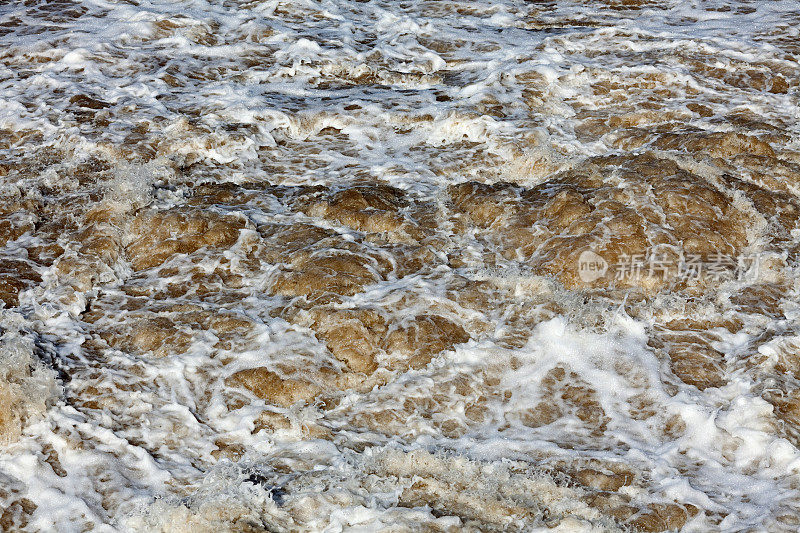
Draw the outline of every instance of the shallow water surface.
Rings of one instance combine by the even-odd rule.
[[[0,443],[0,529],[34,531],[796,531],[800,524],[800,288],[797,279],[800,236],[800,112],[798,107],[800,6],[795,1],[589,0],[544,1],[356,0],[28,0],[0,4]]]

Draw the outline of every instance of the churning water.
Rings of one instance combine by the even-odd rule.
[[[616,531],[795,531],[800,525],[800,107],[800,4],[795,1],[644,0],[484,1],[448,0],[8,0],[0,3],[0,323],[0,529],[35,531]]]

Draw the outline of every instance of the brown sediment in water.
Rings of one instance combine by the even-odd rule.
[[[646,153],[641,155],[595,158],[563,174],[558,174],[532,189],[506,184],[487,185],[468,183],[449,187],[456,212],[469,217],[470,224],[481,228],[484,239],[497,246],[507,259],[520,259],[536,274],[554,276],[568,287],[585,286],[575,266],[582,251],[591,250],[603,257],[611,266],[605,276],[591,282],[592,287],[639,287],[649,292],[664,288],[676,274],[662,271],[638,276],[622,275],[626,257],[649,255],[661,249],[665,262],[674,265],[682,254],[706,257],[718,253],[734,256],[747,245],[746,228],[752,215],[736,207],[731,193],[677,166],[673,161]]]
[[[648,154],[590,159],[533,187],[510,183],[461,183],[447,188],[447,203],[435,207],[377,182],[342,190],[291,191],[269,186],[202,187],[192,198],[193,207],[128,213],[100,206],[87,210],[72,232],[80,246],[56,261],[58,271],[78,291],[95,285],[103,269],[123,261],[131,264],[132,274],[115,293],[96,297],[81,317],[103,350],[110,349],[148,358],[166,358],[186,354],[200,335],[214,334],[218,349],[230,352],[253,347],[254,322],[233,311],[237,293],[243,298],[248,276],[263,275],[263,290],[284,302],[278,315],[309,331],[329,352],[330,366],[264,360],[262,365],[228,372],[223,385],[246,394],[228,406],[233,412],[260,400],[280,409],[319,404],[336,410],[344,391],[363,391],[392,382],[392,375],[426,368],[436,357],[469,340],[492,334],[485,323],[463,320],[451,312],[461,306],[481,311],[510,309],[514,298],[499,280],[456,282],[438,311],[448,315],[417,311],[403,317],[404,306],[414,306],[414,298],[374,309],[342,306],[383,281],[434,272],[438,265],[489,264],[480,254],[469,260],[453,252],[448,259],[437,252],[461,235],[472,235],[485,252],[523,264],[531,277],[550,276],[565,287],[618,290],[640,288],[651,298],[663,290],[694,295],[691,281],[682,286],[667,278],[621,281],[605,278],[587,286],[574,271],[578,253],[590,247],[612,263],[622,254],[643,253],[655,243],[706,256],[719,248],[733,255],[748,245],[746,217],[775,213],[781,200],[793,206],[787,194],[768,193],[747,212],[732,202],[731,186],[757,197],[757,185],[702,178],[657,155]],[[490,405],[513,397],[493,371],[475,376],[439,379],[430,397],[410,397],[395,405],[389,399],[375,400],[381,408],[347,415],[350,425],[382,434],[410,437],[416,433],[409,421],[454,439],[496,418]],[[541,428],[570,418],[580,425],[573,446],[606,435],[611,420],[599,401],[597,389],[568,366],[555,366],[547,371],[536,386],[542,399],[531,405],[507,408],[498,423],[502,432],[514,427]],[[573,498],[600,516],[645,532],[678,528],[699,511],[692,505],[677,503],[636,504],[625,492],[634,474],[585,467],[569,474],[582,489]],[[428,505],[470,524],[500,527],[508,521],[535,521],[541,510],[502,494],[489,501],[478,488],[466,488],[455,494],[449,482],[414,471],[417,480],[402,491],[400,506]],[[651,331],[652,344],[678,379],[701,390],[726,384],[725,356],[713,347],[712,324],[679,324],[675,320]],[[302,224],[250,224],[242,219],[207,211],[207,207],[246,205],[266,193],[290,210],[308,217]],[[753,285],[730,300],[740,313],[777,316],[783,284]],[[87,410],[118,409],[114,391],[88,384],[73,391],[73,404]],[[566,308],[541,293],[541,307],[514,315],[519,334]],[[267,410],[255,423],[254,432],[294,431],[293,419]],[[791,396],[770,396],[777,418],[795,425]],[[632,405],[631,415],[644,421],[657,415],[645,393]],[[220,444],[214,458],[240,459],[245,451],[235,440]],[[314,424],[302,426],[307,438],[335,438],[330,429]],[[453,235],[439,235],[434,220],[452,224]],[[442,415],[455,400],[463,407],[459,416]],[[795,220],[773,216],[775,227],[788,228]],[[509,330],[496,338],[513,344]],[[667,425],[680,435],[680,420]],[[201,265],[211,258],[215,262],[212,270]]]
[[[512,26],[501,26],[502,6],[443,1],[401,7],[389,26],[424,28],[400,49],[386,52],[387,35],[357,35],[364,53],[347,55],[311,30],[335,20],[320,6],[280,3],[233,25],[191,14],[152,13],[121,47],[84,51],[89,69],[80,73],[60,52],[8,50],[0,54],[0,66],[34,85],[0,130],[0,268],[1,334],[23,316],[31,343],[10,366],[0,359],[0,441],[24,443],[52,486],[73,478],[94,515],[69,519],[86,529],[136,512],[124,500],[135,490],[159,500],[147,518],[163,530],[321,530],[346,509],[378,515],[401,530],[525,530],[534,527],[649,531],[718,526],[727,514],[762,505],[763,515],[740,519],[752,528],[791,527],[797,505],[794,482],[778,466],[800,443],[800,345],[795,330],[800,167],[795,118],[783,112],[798,88],[795,47],[784,30],[757,36],[777,49],[735,49],[686,37],[663,43],[651,32],[622,28],[624,17],[660,17],[672,8],[661,1],[580,2],[583,13],[562,15],[556,3],[526,6]],[[112,17],[75,3],[43,3],[18,8],[54,50],[55,34],[83,17]],[[0,529],[26,529],[42,502],[11,479],[0,492]],[[685,276],[676,266],[688,256],[705,263],[722,258],[759,257],[759,270],[739,280],[733,264],[712,275]],[[709,481],[708,464],[788,495],[768,504]],[[720,415],[733,416],[777,452],[750,461],[745,441]],[[608,269],[590,280],[578,266],[590,250]],[[704,416],[718,439],[699,450],[692,439]],[[483,76],[483,59],[511,51],[501,73]],[[538,329],[561,320],[573,328],[553,342]],[[0,40],[24,30],[21,17],[0,23]],[[92,85],[95,74],[123,87],[113,94]],[[631,318],[641,328],[620,339],[619,318]],[[290,41],[309,54],[291,62],[283,49]],[[178,61],[167,50],[184,42],[194,52]],[[543,32],[515,51],[514,36]],[[61,407],[51,381],[56,371],[64,389]],[[460,20],[470,31],[436,33]],[[760,411],[742,416],[733,397]],[[145,98],[129,87],[152,87],[159,95]],[[163,477],[148,480],[151,459]],[[560,55],[558,69],[541,62]],[[744,17],[748,6],[728,6]],[[284,24],[299,30],[288,39]]]
[[[121,262],[130,264],[132,273],[115,292],[96,297],[81,317],[103,350],[109,349],[147,358],[168,358],[188,353],[199,335],[214,334],[217,349],[228,352],[255,347],[252,331],[258,324],[234,311],[236,299],[245,297],[249,277],[263,276],[262,290],[283,302],[277,314],[306,331],[328,351],[330,364],[265,361],[259,366],[228,371],[224,386],[245,393],[228,406],[234,412],[261,400],[279,410],[320,404],[334,410],[348,390],[366,392],[410,370],[424,370],[438,356],[472,339],[494,334],[484,321],[465,320],[452,312],[459,308],[500,312],[511,309],[515,296],[498,280],[452,282],[437,310],[403,311],[418,304],[414,298],[372,308],[352,307],[352,299],[389,280],[422,274],[435,277],[436,268],[475,264],[493,267],[499,261],[519,261],[531,278],[549,276],[563,287],[610,290],[641,289],[652,299],[662,290],[694,297],[693,283],[708,287],[708,281],[675,282],[668,278],[615,280],[610,276],[587,285],[578,276],[574,266],[580,252],[591,248],[613,264],[623,254],[645,253],[654,244],[704,256],[720,249],[732,255],[749,246],[747,220],[759,215],[786,232],[795,223],[789,193],[773,193],[743,181],[703,178],[654,153],[589,159],[536,185],[466,182],[448,187],[445,203],[432,204],[376,182],[343,189],[290,190],[271,185],[199,187],[189,207],[121,212],[108,205],[88,209],[71,231],[78,244],[56,262],[57,271],[78,292],[96,285],[103,270]],[[472,377],[436,378],[432,395],[406,398],[397,403],[376,397],[376,409],[346,415],[352,427],[408,439],[424,427],[453,439],[497,418],[490,406],[514,397],[492,370]],[[580,446],[607,434],[610,420],[593,385],[568,366],[553,366],[535,385],[542,399],[531,405],[508,407],[497,422],[502,433],[516,427],[541,428],[569,419],[580,425],[570,446]],[[646,532],[679,528],[699,510],[682,502],[638,504],[625,493],[634,475],[587,467],[568,474],[581,487],[573,497],[589,514]],[[512,521],[536,521],[542,509],[502,493],[489,500],[479,487],[470,485],[454,493],[451,483],[413,468],[408,475],[419,479],[402,490],[399,506],[429,505],[468,524],[499,527]],[[651,344],[681,381],[702,390],[726,384],[725,355],[713,347],[713,323],[683,324],[673,321],[651,331]],[[290,212],[307,216],[303,223],[252,224],[239,217],[208,211],[212,206],[245,206],[268,195]],[[780,296],[787,286],[775,282],[752,286],[730,299],[739,313],[779,317]],[[541,291],[539,306],[509,317],[524,344],[524,331],[566,309]],[[94,387],[88,379],[82,389],[72,389],[73,404],[84,410],[119,409],[113,389]],[[254,432],[294,431],[295,421],[266,410],[254,424]],[[449,258],[438,252],[468,234],[483,252],[470,258],[451,251]],[[770,396],[777,417],[790,425],[796,424],[791,395]],[[651,400],[643,393],[630,414],[644,421],[657,415]],[[226,439],[214,457],[238,460],[245,452],[241,444]],[[309,438],[335,438],[336,431],[310,423],[300,433]],[[734,202],[732,189],[754,199],[749,211]],[[459,416],[443,415],[454,400],[462,405]],[[443,236],[433,221],[449,224],[456,231]],[[512,330],[497,334],[498,341],[514,343]],[[680,435],[680,420],[667,425]],[[228,355],[219,361],[225,365],[236,361]],[[31,275],[31,287],[42,280]]]

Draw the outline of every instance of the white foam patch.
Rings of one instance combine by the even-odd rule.
[[[36,356],[33,332],[25,329],[30,325],[19,314],[9,310],[0,310],[0,393],[2,397],[3,411],[2,422],[0,426],[0,439],[4,444],[12,443],[17,440],[26,426],[41,417],[45,412],[59,397],[60,389],[56,382],[54,370],[46,367]]]

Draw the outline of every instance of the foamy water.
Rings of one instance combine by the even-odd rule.
[[[0,4],[0,407],[0,530],[51,531],[795,531],[800,525],[800,301],[796,282],[800,244],[800,114],[798,105],[800,5],[795,1],[633,0],[540,2],[392,1],[157,1],[44,0]]]

